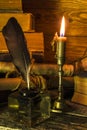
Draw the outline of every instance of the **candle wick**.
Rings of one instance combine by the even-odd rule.
[[[60,34],[60,38],[61,37],[65,36],[62,34],[64,33]]]

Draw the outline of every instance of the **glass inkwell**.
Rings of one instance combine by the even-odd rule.
[[[23,121],[21,122],[27,125],[27,127],[31,127],[37,125],[42,122],[49,118],[50,116],[50,106],[51,106],[50,104],[51,100],[50,102],[50,97],[47,92],[43,91],[45,92],[41,92],[37,90],[28,90],[27,88],[23,88],[18,91],[14,92],[11,94],[10,95],[8,98],[8,106],[10,114],[14,117],[14,119],[18,120],[19,121]]]

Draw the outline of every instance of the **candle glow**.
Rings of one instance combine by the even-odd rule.
[[[65,20],[64,16],[63,16],[61,24],[60,33],[60,37],[63,37],[65,34]]]
[[[57,53],[58,59],[58,64],[63,64],[65,55],[65,47],[66,37],[64,36],[65,34],[65,20],[64,15],[62,18],[60,30],[60,35],[57,40],[58,40],[57,43],[57,49],[56,47],[57,51],[56,49]]]

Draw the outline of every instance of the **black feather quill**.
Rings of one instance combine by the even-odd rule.
[[[24,80],[27,82],[27,73],[29,69],[28,69],[30,65],[30,56],[29,51],[28,51],[25,37],[21,27],[17,20],[13,17],[11,17],[8,21],[6,25],[3,27],[2,32],[6,42],[8,50],[12,57],[12,61],[21,74]]]

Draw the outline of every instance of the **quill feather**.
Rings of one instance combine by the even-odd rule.
[[[8,49],[10,54],[11,54],[12,58],[12,60],[14,64],[21,74],[24,80],[27,82],[27,72],[31,62],[30,60],[30,56],[29,52],[27,48],[26,40],[24,34],[20,25],[14,17],[11,17],[8,21],[6,25],[3,27],[2,32],[6,42],[7,46]]]

